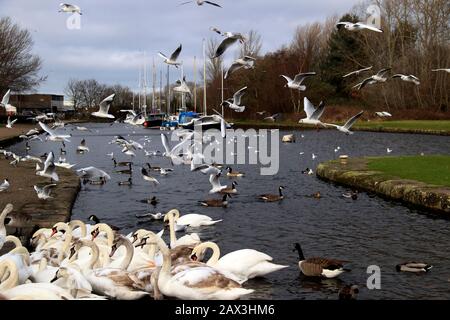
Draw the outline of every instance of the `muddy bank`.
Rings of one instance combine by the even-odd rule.
[[[352,188],[375,193],[383,197],[401,202],[422,209],[436,213],[444,214],[450,218],[450,188],[430,185],[416,181],[396,178],[377,171],[370,171],[367,166],[368,159],[361,158],[357,159],[349,159],[347,164],[342,164],[338,159],[320,164],[316,169],[316,173],[319,178]]]

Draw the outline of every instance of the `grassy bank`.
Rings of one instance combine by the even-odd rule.
[[[415,156],[375,158],[370,159],[368,163],[368,167],[370,170],[379,171],[391,176],[423,182],[429,184],[450,187],[450,156]]]

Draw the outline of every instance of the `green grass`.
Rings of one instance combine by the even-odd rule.
[[[370,158],[368,165],[369,170],[380,171],[390,176],[394,176],[400,178],[414,180],[434,185],[450,187],[450,156],[445,156],[435,155],[433,156],[414,156],[394,157]]]
[[[400,121],[382,121],[360,122],[356,123],[355,127],[362,128],[384,128],[395,129],[420,130],[425,130],[446,131],[450,131],[450,120],[402,120]]]

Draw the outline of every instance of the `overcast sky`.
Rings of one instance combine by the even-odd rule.
[[[10,16],[17,23],[31,31],[35,43],[34,50],[44,61],[42,75],[47,75],[48,79],[37,91],[44,93],[62,94],[69,78],[85,79],[94,78],[103,83],[112,84],[119,83],[137,90],[139,66],[143,64],[143,51],[147,54],[148,67],[153,59],[161,66],[161,60],[156,52],[161,51],[169,55],[181,42],[184,48],[180,57],[184,62],[188,80],[192,79],[192,67],[193,57],[202,58],[202,39],[217,36],[209,30],[209,26],[215,26],[225,31],[232,31],[244,33],[251,29],[255,29],[261,34],[263,42],[263,52],[273,51],[290,42],[297,26],[309,22],[322,21],[328,16],[335,14],[342,14],[350,10],[360,0],[214,0],[222,5],[223,9],[207,5],[199,7],[194,3],[179,7],[179,0],[76,0],[69,2],[82,7],[81,30],[69,30],[66,26],[66,20],[71,14],[58,12],[61,0],[0,0],[0,16]],[[171,73],[171,80],[175,80],[180,74],[174,69]],[[226,53],[228,59],[233,58],[234,53],[230,51]]]

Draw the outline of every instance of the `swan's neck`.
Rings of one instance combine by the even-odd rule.
[[[88,270],[93,270],[94,268],[94,266],[97,262],[99,258],[99,249],[97,245],[93,242],[89,242],[87,245],[91,250],[91,255],[92,253],[91,259],[88,266]]]
[[[86,236],[87,231],[85,223],[79,220],[73,220],[69,222],[69,226],[71,227],[72,234],[75,229],[80,228],[81,232],[81,238],[85,238]]]
[[[5,239],[5,243],[7,242],[11,242],[16,247],[14,248],[18,248],[22,247],[22,243],[21,242],[17,237],[11,235],[7,235]]]
[[[5,260],[1,262],[0,263],[0,278],[1,280],[7,271],[9,274],[7,278],[0,285],[0,292],[16,287],[19,283],[19,276],[18,269],[15,263],[9,260]]]
[[[65,229],[65,237],[64,242],[62,246],[58,255],[58,260],[60,263],[64,259],[69,248],[71,244],[72,239],[72,235],[71,228],[69,227]]]
[[[162,239],[157,236],[154,238],[160,250],[163,255],[163,264],[159,275],[158,284],[161,288],[161,283],[163,283],[167,281],[171,278],[171,274],[170,272],[172,265],[171,256],[170,251]]]
[[[208,248],[214,251],[211,257],[207,262],[208,263],[206,264],[211,266],[217,264],[218,261],[220,257],[220,249],[216,243],[212,242],[206,242],[201,244],[202,248],[203,249],[199,252],[203,252]]]
[[[134,253],[134,248],[130,241],[126,240],[128,241],[124,241],[122,245],[126,248],[126,254],[123,259],[121,263],[120,269],[125,270],[128,268],[132,260]]]
[[[177,237],[176,239],[175,223],[174,219],[172,215],[169,215],[169,219],[170,237],[170,246],[172,249],[176,247]]]
[[[39,266],[39,272],[44,271],[47,267],[48,263],[46,258],[42,258],[40,261]]]
[[[114,233],[111,228],[107,224],[101,223],[97,225],[99,229],[99,232],[105,232],[107,237],[107,241],[108,247],[112,247],[114,243]]]

